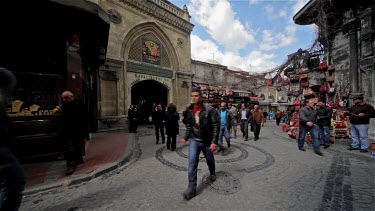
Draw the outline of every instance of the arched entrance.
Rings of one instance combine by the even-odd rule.
[[[163,107],[167,106],[168,100],[168,89],[161,83],[157,81],[153,80],[145,80],[137,83],[131,87],[131,105],[138,105],[141,113],[141,119],[143,122],[147,121],[151,114],[153,106],[159,103],[161,103]]]

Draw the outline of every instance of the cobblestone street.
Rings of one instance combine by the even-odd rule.
[[[144,129],[137,135],[138,149],[129,163],[122,168],[109,173],[85,183],[37,194],[25,196],[20,210],[155,210],[179,210],[183,209],[196,210],[374,210],[375,204],[375,160],[371,158],[369,154],[356,156],[352,153],[348,153],[342,145],[336,144],[326,150],[322,149],[325,156],[321,157],[314,154],[311,146],[306,146],[307,152],[299,151],[294,140],[284,138],[280,127],[276,127],[275,122],[267,122],[261,132],[260,141],[254,142],[251,134],[249,142],[242,141],[241,137],[232,140],[233,146],[225,153],[216,153],[217,180],[212,183],[207,181],[208,171],[204,158],[200,162],[198,174],[200,194],[189,201],[184,200],[181,194],[187,187],[187,160],[188,146],[178,143],[176,152],[168,151],[163,144],[156,145],[152,129]]]

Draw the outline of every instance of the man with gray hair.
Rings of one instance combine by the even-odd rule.
[[[227,109],[227,104],[224,102],[222,102],[220,106],[220,111],[219,109],[218,114],[220,125],[219,142],[220,150],[218,151],[222,151],[223,149],[223,136],[225,137],[227,144],[227,145],[229,149],[231,145],[230,140],[230,129],[232,125],[232,122],[234,118],[232,114],[232,112]]]
[[[85,139],[88,139],[89,130],[88,125],[88,114],[86,106],[83,102],[75,98],[73,94],[69,91],[64,91],[62,94],[63,103],[62,110],[62,119],[63,131],[62,135],[64,140],[66,144],[66,148],[65,157],[67,162],[67,166],[66,175],[72,175],[76,169],[77,165],[84,163],[82,156],[86,155],[85,154]]]

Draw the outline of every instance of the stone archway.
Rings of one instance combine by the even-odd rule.
[[[167,106],[168,100],[169,91],[167,87],[163,84],[157,81],[153,80],[144,80],[134,84],[131,88],[131,105],[138,105],[142,115],[141,120],[146,121],[146,123],[151,114],[153,106],[159,103],[164,107]]]

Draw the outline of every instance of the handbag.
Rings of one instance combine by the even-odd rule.
[[[302,87],[309,87],[310,84],[308,80],[302,80],[300,83]]]
[[[300,79],[308,78],[308,74],[301,74],[300,77]]]
[[[323,61],[320,65],[319,63],[318,69],[320,70],[324,70],[328,69],[328,65],[326,61]]]
[[[327,92],[329,88],[328,87],[326,84],[324,84],[319,88],[319,92]]]
[[[333,82],[335,78],[335,75],[333,74],[331,75],[326,76],[326,80],[329,82]]]

